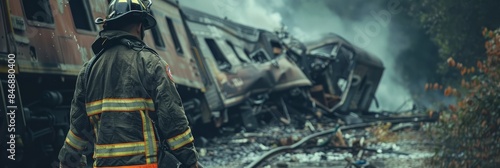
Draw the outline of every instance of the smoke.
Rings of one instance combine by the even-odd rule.
[[[280,13],[261,7],[263,5],[255,0],[236,1],[234,0],[220,0],[216,1],[198,0],[179,0],[180,5],[185,6],[202,11],[207,13],[234,21],[245,25],[268,30],[273,30],[280,27],[282,22],[282,18]],[[274,1],[272,2],[266,2],[273,6],[278,7],[284,7],[284,4],[280,1]]]
[[[253,0],[241,1],[223,0],[217,1],[195,0],[181,0],[180,4],[222,17],[226,17],[231,20],[246,25],[271,30],[275,30],[283,24],[287,26],[290,33],[297,38],[303,41],[315,40],[324,34],[333,32],[342,36],[349,41],[381,59],[384,64],[385,68],[382,80],[376,93],[380,106],[380,110],[388,110],[409,109],[414,102],[412,95],[423,91],[424,82],[429,80],[426,74],[434,74],[435,66],[429,65],[429,60],[418,60],[414,62],[409,59],[401,59],[405,57],[417,57],[424,51],[427,57],[435,57],[427,45],[424,49],[411,53],[407,53],[411,47],[418,47],[417,42],[421,42],[423,38],[413,39],[422,34],[414,33],[419,26],[401,24],[408,24],[408,18],[401,3],[397,0],[381,0],[377,1],[355,0],[343,1],[321,0]],[[408,66],[410,71],[402,66]],[[419,68],[424,70],[420,72]],[[427,68],[418,67],[422,66]]]

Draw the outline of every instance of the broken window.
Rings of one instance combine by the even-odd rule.
[[[278,42],[273,40],[271,41],[270,42],[272,49],[272,50],[274,57],[276,57],[282,54],[283,50],[282,45]]]
[[[183,52],[182,47],[178,38],[175,27],[173,23],[172,19],[171,19],[167,17],[166,16],[167,25],[171,35],[171,37],[173,41],[175,49],[177,52],[182,54]]]
[[[246,63],[249,62],[242,57],[240,55],[236,50],[234,45],[229,41],[226,41],[226,42],[230,47],[235,54],[239,61],[243,63]]]
[[[69,4],[70,6],[73,19],[76,29],[80,29],[90,31],[95,31],[95,25],[93,22],[93,18],[88,2],[88,0],[69,0]]]
[[[212,54],[213,55],[218,67],[220,70],[227,71],[231,69],[233,67],[224,55],[219,47],[216,42],[212,39],[207,39],[205,40]]]
[[[254,62],[261,63],[267,62],[269,60],[265,53],[261,48],[259,51],[258,49],[258,51],[251,54],[250,53],[250,57]]]
[[[53,24],[54,22],[53,16],[51,10],[52,12],[50,5],[49,0],[23,0],[23,6],[25,14],[27,20],[35,21],[44,23]]]
[[[349,49],[343,46],[339,49],[336,59],[337,61],[337,66],[343,70],[346,70],[342,72],[344,76],[347,75],[347,71],[349,67],[353,64],[354,60],[354,53]]]
[[[330,45],[325,45],[312,50],[311,51],[310,53],[314,55],[322,56],[327,57],[331,57],[335,58],[337,54],[338,46],[339,45],[332,44],[328,44]]]

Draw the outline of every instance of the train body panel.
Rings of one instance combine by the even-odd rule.
[[[196,56],[191,47],[190,41],[187,35],[187,30],[184,26],[182,17],[177,4],[166,2],[165,3],[157,2],[157,4],[152,6],[153,15],[157,21],[157,25],[149,31],[150,35],[145,40],[149,46],[153,47],[167,62],[174,66],[170,66],[174,80],[178,84],[199,89],[204,89],[204,86],[198,65]]]
[[[186,15],[186,20],[199,48],[207,63],[208,70],[214,75],[217,89],[221,94],[220,98],[225,109],[226,108],[236,105],[242,102],[251,95],[281,91],[291,88],[305,86],[309,86],[311,83],[298,67],[294,63],[287,59],[279,40],[275,34],[262,30],[249,27],[239,24],[204,13],[187,8],[182,8],[183,13]],[[273,53],[273,49],[277,49],[277,53]],[[216,107],[212,110],[218,110]]]

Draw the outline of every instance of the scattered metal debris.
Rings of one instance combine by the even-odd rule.
[[[207,155],[200,158],[206,167],[246,167],[250,168],[257,167],[344,167],[348,166],[355,167],[384,167],[383,165],[391,159],[410,160],[416,160],[432,156],[430,152],[421,152],[413,150],[406,150],[406,148],[414,147],[416,142],[404,141],[397,143],[383,143],[374,141],[372,135],[364,128],[373,127],[379,121],[374,121],[366,123],[340,126],[332,123],[326,124],[322,121],[310,121],[304,123],[303,129],[299,129],[283,124],[269,125],[251,133],[238,133],[222,138],[216,138],[211,141],[212,146],[207,148]],[[432,118],[420,116],[417,122],[415,122],[415,117],[396,117],[392,119],[384,118],[384,121],[391,122],[394,128],[399,124],[406,125],[409,123],[433,122],[437,118]],[[242,141],[243,138],[246,142],[253,141],[253,143],[225,143],[227,142]],[[317,130],[311,130],[310,126],[325,125]],[[346,158],[351,158],[347,162]]]

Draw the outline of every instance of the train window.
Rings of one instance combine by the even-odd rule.
[[[174,46],[177,52],[182,54],[183,52],[182,47],[180,43],[176,32],[175,27],[172,20],[170,18],[166,17],[167,25],[171,35],[172,41],[173,39]]]
[[[165,44],[160,32],[160,31],[157,25],[152,28],[151,27],[151,32],[153,36],[154,42],[157,47],[165,48]]]
[[[316,55],[328,57],[330,57],[334,48],[334,45],[330,45],[332,44],[328,45],[325,45],[312,50],[311,49],[311,54]]]
[[[54,22],[53,16],[51,10],[52,12],[50,5],[49,0],[23,0],[23,6],[26,18],[29,20],[34,21],[51,24],[55,23]]]
[[[264,53],[263,49],[261,49],[257,51],[252,53],[251,55],[250,53],[250,58],[255,62],[259,63],[263,63],[269,61],[268,56],[266,56],[265,51]]]
[[[235,54],[239,61],[243,63],[247,63],[248,61],[242,58],[238,52],[236,50],[234,46],[230,41],[226,41],[226,42],[230,47]]]
[[[337,55],[342,56],[350,60],[352,60],[354,56],[354,53],[349,49],[345,47],[341,47],[339,51],[339,54]]]
[[[152,29],[151,27],[151,32],[153,36],[154,42],[156,46],[161,48],[165,48],[165,43],[162,36],[159,28],[158,25],[155,25]],[[152,12],[151,13],[154,17],[154,13]]]
[[[245,52],[243,48],[239,47],[235,47],[235,49],[238,54],[241,58],[242,59],[246,61],[244,62],[251,62],[250,58],[249,57],[246,52]]]
[[[272,48],[273,56],[276,57],[280,56],[282,54],[283,50],[281,44],[278,42],[273,40],[271,41],[270,42]]]
[[[88,30],[89,31],[94,31],[96,30],[95,25],[93,22],[93,17],[89,7],[88,0],[69,0],[69,4],[70,6],[73,19],[76,29]]]
[[[212,39],[207,39],[205,40],[212,54],[213,55],[218,67],[220,70],[227,71],[231,69],[233,67],[224,55],[219,47],[216,42]]]

